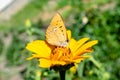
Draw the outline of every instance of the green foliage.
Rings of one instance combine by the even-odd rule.
[[[80,63],[78,66],[77,72],[75,73],[68,71],[66,76],[66,80],[119,80],[120,72],[120,43],[120,4],[119,0],[114,1],[110,0],[99,0],[95,1],[83,0],[68,0],[70,1],[64,0],[57,0],[57,5],[55,9],[62,9],[66,6],[70,6],[72,8],[68,11],[63,12],[64,16],[66,19],[65,23],[70,24],[65,26],[72,31],[72,37],[73,37],[78,40],[79,39],[83,37],[88,37],[92,40],[96,39],[100,42],[94,48],[95,51],[91,54],[92,57]],[[4,28],[4,30],[3,34],[8,35],[9,33],[12,37],[11,43],[9,45],[5,54],[6,56],[7,61],[7,65],[11,66],[15,66],[26,65],[26,69],[20,72],[25,80],[40,80],[44,79],[53,80],[59,80],[59,76],[58,73],[51,70],[46,69],[42,69],[38,67],[39,62],[38,64],[37,60],[27,61],[26,60],[27,57],[31,55],[25,48],[26,44],[28,43],[30,39],[34,40],[39,39],[45,39],[44,25],[45,26],[47,25],[41,20],[37,23],[32,23],[32,25],[29,29],[24,26],[24,20],[27,18],[31,19],[36,16],[36,15],[39,11],[43,9],[43,7],[47,5],[49,1],[45,0],[35,0],[37,1],[32,1],[32,4],[30,4],[24,8],[24,9],[14,16],[10,22],[12,22],[12,26],[11,28],[7,27]],[[3,51],[5,47],[0,47],[0,52],[4,52]],[[82,21],[85,19],[84,18],[89,19],[86,23]],[[4,44],[1,38],[0,41],[0,45]],[[111,5],[115,5],[112,7],[111,9]],[[13,22],[15,22],[15,25],[13,25]],[[1,53],[0,53],[1,56],[3,54]],[[0,29],[3,30],[1,27]],[[3,37],[2,35],[3,39],[5,36]],[[40,74],[40,76],[37,75]],[[5,25],[8,26],[10,25]]]

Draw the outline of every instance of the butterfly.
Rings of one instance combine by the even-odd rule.
[[[56,13],[51,21],[51,22],[46,31],[46,40],[49,44],[57,46],[66,47],[68,43],[67,31],[66,30],[64,23],[60,14],[58,13]]]

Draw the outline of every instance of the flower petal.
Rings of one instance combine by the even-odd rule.
[[[72,53],[75,46],[74,45],[76,44],[76,40],[72,38],[71,40],[70,38],[69,47],[71,51]]]
[[[40,57],[49,58],[51,51],[50,47],[49,47],[45,41],[39,40],[35,40],[37,41],[33,41],[27,44],[26,49],[27,49],[35,53]]]
[[[78,67],[79,66],[75,63],[73,67],[70,68],[70,71],[75,74],[77,70]]]
[[[75,63],[79,63],[83,60],[85,59],[83,58],[79,58],[74,60]]]
[[[80,55],[81,57],[82,54],[87,53],[93,52],[93,49],[89,48],[87,49],[86,49],[81,52],[80,52],[78,56]]]
[[[39,58],[40,63],[39,66],[45,68],[49,68],[51,65],[51,61],[50,60],[41,58],[40,60]]]
[[[89,42],[88,42],[80,47],[74,54],[74,56],[81,55],[81,53],[85,51],[86,49],[90,48],[94,45],[98,43],[98,40],[94,40]]]
[[[71,38],[71,32],[72,31],[68,30],[67,31],[68,40],[72,39]]]
[[[34,58],[33,56],[29,57],[28,56],[27,60],[30,60]]]
[[[84,56],[77,56],[73,59],[74,61],[72,62],[79,63],[83,60],[87,58],[90,58],[90,56],[88,55]]]
[[[73,52],[77,51],[77,49],[79,49],[85,42],[89,40],[89,38],[83,38],[78,41],[77,42],[74,47]]]
[[[67,62],[61,61],[52,61],[52,65],[65,65],[66,63]]]
[[[27,58],[27,60],[30,60],[34,58],[38,58],[40,56],[36,54],[32,54],[32,56]]]

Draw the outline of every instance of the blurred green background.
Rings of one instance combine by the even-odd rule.
[[[31,55],[31,53],[25,49],[26,44],[32,40],[41,39],[45,39],[45,30],[48,26],[50,22],[50,21],[55,13],[58,12],[61,14],[66,25],[67,29],[69,29],[73,32],[72,35],[77,40],[84,37],[88,37],[92,40],[96,40],[95,39],[99,40],[99,44],[97,44],[94,48],[94,52],[90,54],[93,56],[89,59],[87,59],[82,62],[78,65],[78,68],[76,73],[68,70],[66,76],[66,80],[119,80],[120,78],[120,1],[118,0],[29,0],[32,2],[30,2],[23,8],[10,18],[10,20],[5,20],[0,22],[0,80],[59,80],[59,74],[56,72],[52,70],[39,68],[38,65],[38,61],[36,60],[28,61],[25,59]],[[30,26],[26,26],[26,21],[28,18],[31,22]]]

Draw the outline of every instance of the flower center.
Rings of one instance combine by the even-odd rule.
[[[52,50],[51,59],[52,60],[57,64],[53,66],[51,66],[51,69],[55,69],[53,70],[57,71],[60,70],[58,71],[63,71],[68,69],[73,66],[75,65],[73,64],[75,63],[71,62],[71,54],[72,56],[71,51],[69,48],[63,47],[57,47]],[[59,62],[63,62],[66,64],[60,63],[59,63]],[[58,61],[58,63],[56,62]],[[61,66],[61,64],[62,64],[62,65]]]
[[[53,49],[53,54],[60,53],[58,54],[62,54],[62,56],[66,56],[70,53],[70,49],[69,48],[61,47],[55,47],[57,48]]]
[[[70,58],[70,52],[71,52],[69,48],[63,47],[57,47],[53,49],[52,52],[52,57],[51,58],[55,60],[64,61]]]

